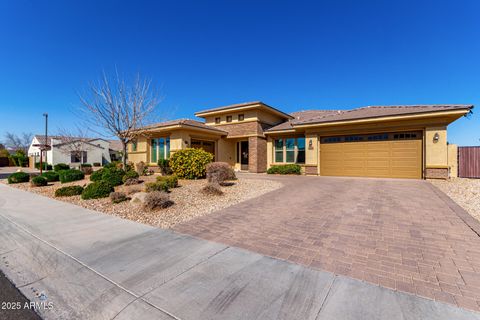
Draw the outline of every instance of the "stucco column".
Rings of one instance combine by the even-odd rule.
[[[310,175],[319,175],[319,161],[318,138],[318,134],[308,133],[305,136],[305,174]]]
[[[425,178],[433,178],[446,179],[449,177],[448,156],[447,133],[446,125],[442,127],[427,127],[425,130]]]

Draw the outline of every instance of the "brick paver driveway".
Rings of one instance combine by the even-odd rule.
[[[268,255],[363,280],[386,287],[454,304],[469,309],[480,310],[480,237],[462,219],[463,217],[449,199],[426,181],[414,180],[312,177],[273,177],[283,181],[286,186],[279,190],[178,226],[177,231],[247,249]]]

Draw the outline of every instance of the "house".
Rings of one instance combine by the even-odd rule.
[[[348,110],[316,110],[300,111],[289,114],[262,102],[258,101],[232,105],[200,111],[194,114],[205,121],[182,119],[159,123],[142,128],[138,139],[128,146],[129,161],[136,162],[142,161],[154,166],[159,159],[169,158],[172,153],[188,147],[205,149],[215,155],[215,161],[229,162],[235,169],[257,173],[264,172],[272,165],[295,163],[300,165],[305,175],[411,178],[448,178],[452,164],[449,160],[447,138],[447,125],[472,111],[473,105],[370,106]]]
[[[112,161],[112,155],[116,160],[119,156],[117,140],[107,140],[99,138],[80,138],[61,136],[48,136],[46,141],[44,135],[35,135],[28,150],[28,156],[33,157],[35,163],[40,162],[40,146],[46,143],[51,147],[48,151],[43,151],[43,160],[52,165],[63,163],[74,165],[84,163],[99,163],[104,164]]]

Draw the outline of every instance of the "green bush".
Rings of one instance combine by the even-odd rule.
[[[139,178],[139,174],[135,171],[133,170],[131,170],[126,172],[122,179],[123,183],[124,183],[129,179],[134,179]]]
[[[178,187],[178,177],[175,175],[171,175],[169,176],[159,176],[156,178],[157,182],[162,182],[166,183],[169,188],[174,188]]]
[[[54,171],[58,172],[64,170],[68,170],[70,169],[69,165],[68,165],[64,163],[59,163],[53,166],[54,170]]]
[[[174,153],[171,158],[169,163],[174,174],[180,178],[191,179],[195,179],[205,177],[206,167],[208,163],[212,162],[213,158],[213,154],[205,151],[202,149],[188,148],[186,149],[180,150]]]
[[[103,166],[105,168],[118,168],[118,166],[122,164],[120,161],[113,161],[109,163],[108,163]]]
[[[167,182],[163,181],[161,182],[153,182],[147,183],[145,184],[145,188],[146,192],[161,191],[168,192],[169,190],[169,186]]]
[[[37,187],[46,186],[48,183],[46,178],[42,176],[36,176],[31,179],[31,185]]]
[[[94,162],[93,165],[95,167],[101,167],[101,163],[97,162]]]
[[[73,196],[77,195],[81,195],[84,189],[82,186],[69,186],[65,187],[62,187],[56,190],[55,193],[55,197]]]
[[[83,163],[79,165],[81,166],[79,167],[83,168],[86,167],[90,167],[91,169],[92,165],[88,163]]]
[[[90,176],[90,181],[94,182],[97,181],[101,181],[102,179],[102,177],[104,170],[103,168],[93,172]]]
[[[168,159],[159,159],[157,163],[162,174],[170,175],[172,172],[172,168],[171,170],[170,164]]]
[[[24,151],[20,150],[17,150],[14,154],[10,155],[9,156],[9,157],[12,162],[14,166],[24,167],[28,166],[28,164],[29,160]]]
[[[117,186],[122,184],[123,182],[123,178],[125,174],[125,171],[121,169],[113,168],[104,168],[103,171],[101,180],[109,183],[113,186]]]
[[[45,170],[52,170],[52,165],[48,164],[44,162],[42,162],[42,169]],[[35,164],[35,168],[39,170],[40,168],[40,162],[36,162]]]
[[[8,177],[8,183],[11,184],[27,182],[30,180],[30,176],[28,173],[22,172],[15,172]]]
[[[292,174],[297,175],[301,174],[301,166],[300,166],[296,164],[287,164],[285,165],[274,165],[270,167],[267,171],[268,174],[286,174],[284,175]]]
[[[65,183],[69,182],[76,181],[84,179],[84,174],[82,171],[74,169],[68,169],[70,170],[65,170],[59,171],[59,178],[61,183]]]
[[[59,173],[54,171],[45,171],[47,172],[43,172],[42,175],[48,182],[52,182],[59,181]]]
[[[111,192],[114,192],[114,187],[109,183],[105,181],[98,181],[90,184],[84,189],[81,195],[81,198],[85,200],[90,199],[104,198],[109,196]]]

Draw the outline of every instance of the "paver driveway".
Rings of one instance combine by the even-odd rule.
[[[469,309],[480,310],[480,237],[462,219],[462,214],[448,198],[426,181],[414,180],[312,177],[274,177],[283,181],[285,186],[279,190],[201,218],[176,226],[177,231],[247,249],[312,267],[363,280],[386,287],[457,305]]]

